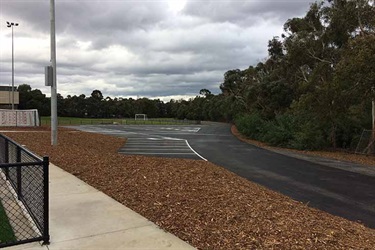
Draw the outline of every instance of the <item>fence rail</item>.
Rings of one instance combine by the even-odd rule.
[[[49,232],[49,189],[48,184],[49,160],[47,156],[42,159],[4,135],[0,135],[0,231],[0,247],[10,246],[37,241],[43,241],[44,244],[48,244],[50,239]]]

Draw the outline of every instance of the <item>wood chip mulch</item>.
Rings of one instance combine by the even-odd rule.
[[[360,224],[315,209],[251,182],[209,162],[194,160],[172,159],[138,156],[121,155],[116,152],[127,141],[124,139],[91,133],[63,130],[59,132],[59,145],[55,147],[50,146],[50,133],[3,133],[40,155],[49,155],[51,162],[69,172],[154,222],[161,227],[200,249],[375,249],[375,231]]]

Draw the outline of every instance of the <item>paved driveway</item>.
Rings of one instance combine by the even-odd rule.
[[[311,206],[348,219],[361,222],[370,227],[375,228],[375,168],[371,169],[359,165],[336,161],[309,158],[308,160],[300,159],[259,148],[240,141],[232,135],[228,124],[214,123],[208,123],[207,125],[187,126],[188,127],[176,126],[80,126],[81,130],[128,137],[130,144],[123,147],[120,152],[132,154],[135,146],[134,142],[143,142],[147,147],[147,151],[139,144],[139,152],[149,152],[145,155],[192,158],[195,159],[206,159],[231,171],[243,177],[300,201],[307,203]],[[172,153],[171,149],[167,151],[157,146],[173,146],[176,153],[165,156],[163,153]],[[160,144],[150,144],[149,140],[167,140]],[[185,154],[178,154],[176,149],[180,149]],[[187,144],[191,151],[184,147],[183,142]],[[152,151],[152,146],[160,150]],[[175,145],[171,141],[177,142]]]
[[[119,150],[119,153],[133,155],[145,155],[149,156],[173,158],[201,159],[206,160],[201,156],[190,146],[188,141],[182,138],[182,135],[194,134],[200,131],[200,127],[194,126],[163,126],[151,125],[153,126],[141,125],[114,126],[106,125],[94,126],[92,125],[85,125],[78,128],[84,131],[117,136],[121,137],[125,137],[128,139],[126,144]]]

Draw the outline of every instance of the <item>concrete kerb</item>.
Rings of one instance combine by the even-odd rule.
[[[349,162],[341,160],[338,160],[330,158],[326,158],[313,155],[309,155],[301,153],[296,153],[291,151],[280,149],[274,149],[269,148],[265,149],[276,153],[303,160],[315,163],[326,166],[343,170],[361,174],[371,176],[375,176],[375,168],[372,166],[367,166],[362,164],[358,164],[353,162]]]

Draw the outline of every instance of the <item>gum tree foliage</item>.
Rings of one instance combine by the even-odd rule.
[[[223,106],[222,113],[225,118],[237,117],[236,121],[240,122],[244,130],[251,131],[251,137],[281,145],[300,148],[350,147],[356,144],[355,138],[362,128],[367,127],[371,118],[368,110],[370,101],[375,98],[374,73],[374,20],[375,16],[374,1],[354,1],[336,0],[312,3],[304,18],[290,18],[285,24],[283,34],[270,40],[268,45],[269,59],[245,70],[230,70],[224,74],[224,81],[221,85]],[[246,129],[246,125],[253,127]]]
[[[141,98],[136,100],[131,98],[118,98],[106,97],[104,98],[100,90],[94,90],[88,98],[83,94],[76,96],[69,95],[65,98],[59,94],[57,95],[58,109],[58,115],[65,117],[75,117],[106,118],[134,118],[134,115],[138,113],[145,113],[149,118],[164,117],[175,117],[168,108],[169,107],[168,103],[164,103],[159,100],[151,100],[147,98]],[[20,92],[20,102],[19,109],[38,109],[42,116],[50,116],[50,98],[47,98],[40,90],[36,89],[33,90],[30,85],[23,84],[18,87],[18,91]]]

